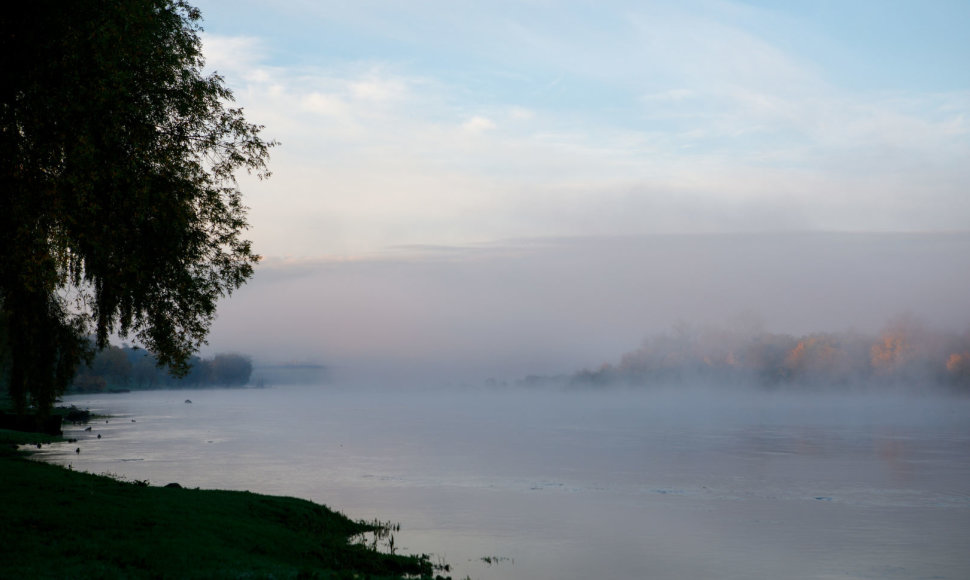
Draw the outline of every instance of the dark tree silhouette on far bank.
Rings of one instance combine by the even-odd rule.
[[[68,392],[101,392],[133,389],[227,387],[248,385],[254,365],[248,356],[234,353],[220,353],[206,359],[192,355],[188,360],[189,370],[184,376],[174,377],[160,369],[152,353],[127,345],[121,346],[109,345],[102,349],[88,362],[81,365],[68,388]]]
[[[261,127],[247,122],[220,76],[202,74],[200,11],[181,0],[63,1],[36,0],[12,4],[0,14],[0,55],[3,60],[0,109],[0,381],[5,382],[16,407],[22,411],[30,404],[45,413],[74,376],[78,364],[92,355],[87,336],[95,336],[94,348],[104,348],[111,334],[134,338],[177,374],[185,374],[190,356],[205,340],[218,301],[248,280],[259,257],[242,234],[249,227],[234,174],[242,168],[265,178],[269,149],[276,143],[260,138]]]

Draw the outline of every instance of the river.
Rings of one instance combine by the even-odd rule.
[[[175,482],[187,487],[234,489],[305,498],[332,507],[353,518],[401,523],[395,547],[449,563],[455,580],[758,578],[821,579],[970,579],[970,400],[927,396],[788,395],[711,389],[578,391],[496,389],[433,390],[282,386],[262,389],[153,391],[64,397],[64,403],[111,415],[89,426],[67,426],[65,434],[79,442],[49,446],[38,454],[43,460],[159,485]]]

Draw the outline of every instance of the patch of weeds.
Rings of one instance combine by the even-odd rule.
[[[139,487],[150,487],[150,480],[142,480],[130,479],[126,476],[110,472],[103,472],[97,475],[107,478],[112,479],[120,483],[130,484]]]
[[[401,524],[376,519],[372,521],[360,520],[357,525],[364,527],[363,531],[352,536],[349,540],[350,544],[361,546],[369,551],[412,561],[417,567],[422,568],[420,572],[405,573],[403,577],[408,579],[435,580],[450,580],[450,576],[441,576],[438,572],[449,573],[452,568],[440,556],[435,558],[432,554],[409,555],[397,553],[399,548],[396,544],[394,533],[401,531]]]
[[[372,521],[359,520],[359,524],[365,527],[365,531],[356,535],[351,538],[351,542],[357,544],[361,545],[373,551],[394,554],[396,549],[393,533],[400,531],[401,527],[399,523],[385,522],[376,519]]]
[[[508,557],[496,556],[484,556],[478,559],[489,566],[496,565],[507,562],[514,566],[514,559]]]
[[[74,423],[88,423],[93,417],[92,413],[88,410],[82,410],[72,404],[70,407],[64,410],[63,417],[64,421],[68,421]]]

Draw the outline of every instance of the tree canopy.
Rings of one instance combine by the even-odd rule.
[[[220,75],[203,73],[199,11],[182,0],[72,0],[20,2],[0,13],[0,53],[4,62],[0,94],[0,365],[14,403],[21,411],[29,404],[46,411],[72,378],[79,363],[92,355],[86,337],[94,335],[96,348],[104,348],[110,335],[131,336],[177,374],[186,372],[188,358],[204,342],[219,298],[230,294],[250,277],[259,258],[243,235],[249,224],[235,175],[241,168],[266,178],[268,151],[276,143],[260,138],[262,127],[247,122]]]

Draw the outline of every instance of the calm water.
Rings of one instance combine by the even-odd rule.
[[[327,387],[280,387],[267,389],[145,392],[116,395],[66,397],[66,403],[114,415],[108,423],[93,423],[91,432],[70,429],[80,442],[44,450],[44,459],[94,473],[106,472],[159,485],[175,481],[190,487],[238,489],[308,498],[360,519],[392,520],[403,525],[394,543],[412,553],[432,553],[453,565],[454,578],[493,579],[872,578],[970,579],[970,401],[925,398],[791,397],[746,394],[728,397],[707,391],[631,393],[381,391]]]

